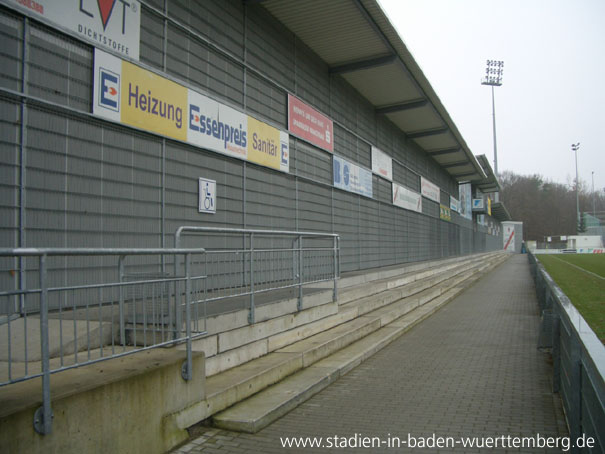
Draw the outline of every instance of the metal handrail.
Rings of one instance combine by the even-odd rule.
[[[534,254],[529,251],[528,256],[542,314],[541,329],[539,347],[551,349],[553,358],[553,391],[561,394],[571,438],[578,439],[582,433],[589,433],[593,435],[597,443],[594,451],[605,451],[605,427],[597,422],[605,420],[605,347],[574,305],[554,281]]]
[[[11,372],[12,363],[11,338],[11,324],[13,320],[7,316],[8,350],[8,373],[9,381],[0,385],[13,383],[38,377],[42,377],[42,405],[34,414],[34,429],[41,434],[49,434],[52,430],[52,417],[50,383],[50,374],[68,369],[130,354],[140,351],[167,345],[173,345],[178,342],[186,342],[186,359],[182,368],[183,379],[188,380],[192,379],[192,339],[206,333],[198,333],[194,336],[191,329],[192,280],[204,279],[204,276],[192,276],[190,268],[191,254],[205,254],[204,248],[179,248],[167,249],[149,248],[145,249],[125,248],[0,248],[0,257],[38,257],[39,288],[1,291],[0,297],[34,294],[40,294],[40,334],[41,372],[36,374],[27,374],[27,335],[25,331],[25,376],[17,379],[12,379]],[[123,351],[116,354],[113,348],[111,354],[103,357],[102,339],[99,340],[101,358],[91,359],[89,353],[87,361],[77,362],[77,350],[75,346],[75,364],[71,366],[63,366],[63,345],[61,339],[61,367],[52,370],[50,364],[49,311],[48,296],[52,292],[107,288],[113,284],[84,285],[59,287],[48,287],[47,282],[47,259],[51,256],[119,256],[119,282],[113,283],[119,290],[120,326],[120,337],[124,347]],[[180,329],[179,325],[175,325],[175,334],[173,339],[147,346],[145,339],[143,348],[136,348],[130,352],[125,349],[124,323],[122,287],[163,282],[183,282],[185,287],[184,304],[186,320],[185,336],[179,336],[176,330]],[[141,280],[134,282],[122,282],[125,256],[138,256],[139,255],[183,255],[185,264],[185,272],[183,276],[176,275],[168,279],[159,279]],[[90,335],[87,303],[86,307],[87,315],[86,321],[87,325],[88,347],[90,353]],[[74,313],[74,340],[78,340],[75,328],[76,319]],[[99,317],[101,317],[101,308],[103,303],[99,299]],[[27,312],[21,315],[27,320]],[[102,333],[102,322],[100,318],[99,323]],[[135,347],[136,345],[136,325],[135,328]],[[175,286],[175,297],[178,292]],[[178,307],[177,314],[182,309]]]
[[[338,295],[338,288],[337,284],[340,274],[340,235],[335,233],[258,229],[229,228],[197,226],[180,226],[175,232],[175,238],[174,242],[175,248],[180,248],[183,234],[206,234],[241,235],[248,239],[249,248],[244,247],[226,251],[220,250],[207,250],[207,253],[216,254],[226,252],[250,255],[248,264],[243,264],[243,268],[248,267],[250,275],[250,290],[244,290],[238,293],[226,297],[241,296],[249,296],[249,323],[255,323],[255,294],[271,290],[276,290],[276,288],[259,290],[255,288],[255,255],[265,252],[275,253],[280,252],[292,252],[292,276],[298,279],[296,283],[281,285],[279,289],[298,287],[298,301],[297,308],[300,312],[303,308],[303,286],[313,283],[325,282],[329,280],[333,281],[333,301],[337,301]],[[312,251],[316,252],[329,250],[327,248],[313,247],[303,248],[303,240],[308,238],[319,239],[331,239],[332,245],[331,250],[333,254],[332,258],[333,262],[332,275],[329,279],[312,279],[305,282],[302,270],[304,269],[304,252]],[[292,237],[292,245],[291,249],[283,248],[268,249],[254,247],[254,239],[260,236],[277,237]],[[294,272],[298,268],[298,273]]]

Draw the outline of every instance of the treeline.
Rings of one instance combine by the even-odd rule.
[[[508,210],[513,220],[524,222],[524,239],[529,240],[543,240],[545,236],[572,235],[577,233],[578,229],[576,218],[576,201],[575,182],[567,185],[550,181],[539,175],[519,175],[509,171],[504,171],[499,177],[502,188],[500,196]],[[593,210],[593,194],[596,213],[605,211],[605,195],[604,190],[592,192],[590,186],[580,180],[579,191],[579,199],[580,211],[592,214]]]

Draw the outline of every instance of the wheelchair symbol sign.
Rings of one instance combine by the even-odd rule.
[[[199,178],[199,206],[198,208],[200,213],[216,213],[216,181],[202,178]]]

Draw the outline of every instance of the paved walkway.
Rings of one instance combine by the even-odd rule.
[[[548,355],[536,350],[539,321],[537,304],[526,255],[516,255],[483,278],[431,317],[284,417],[255,435],[235,433],[211,428],[201,428],[193,440],[173,452],[208,453],[328,452],[326,448],[285,449],[279,438],[288,437],[323,437],[323,446],[351,446],[357,433],[357,449],[337,449],[341,452],[561,452],[560,449],[471,449],[461,447],[459,436],[498,437],[499,448],[507,437],[555,437],[567,435],[558,397],[551,393],[551,366]],[[437,437],[454,437],[455,447],[436,449],[409,449],[413,443],[431,445],[433,433]],[[362,437],[379,437],[380,447],[361,449]]]

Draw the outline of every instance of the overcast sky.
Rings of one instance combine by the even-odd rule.
[[[474,154],[487,154],[493,168],[493,147],[491,87],[481,85],[488,59],[504,60],[503,85],[495,88],[496,122],[499,171],[510,170],[522,174],[540,174],[549,179],[564,184],[571,183],[575,176],[575,157],[570,144],[580,142],[578,157],[579,178],[591,188],[593,170],[595,191],[605,187],[605,0],[378,0],[412,53]]]

